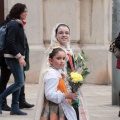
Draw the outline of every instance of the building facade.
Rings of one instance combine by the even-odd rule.
[[[112,0],[1,0],[1,2],[4,1],[4,17],[6,16],[13,5],[18,2],[25,3],[28,9],[28,15],[26,20],[27,24],[25,30],[28,40],[30,48],[30,70],[26,72],[26,82],[33,83],[38,83],[40,75],[41,68],[42,63],[46,61],[42,59],[44,58],[44,52],[48,46],[50,42],[51,32],[53,27],[58,23],[64,23],[68,24],[71,30],[71,46],[74,52],[80,52],[82,48],[85,52],[89,59],[87,63],[88,69],[89,67],[90,73],[88,77],[87,77],[85,81],[86,83],[99,84],[109,84],[111,81],[111,54],[108,49],[109,48],[109,44],[111,40],[112,22]]]

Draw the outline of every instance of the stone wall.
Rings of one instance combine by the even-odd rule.
[[[39,74],[41,67],[44,51],[49,43],[52,29],[56,24],[56,23],[60,23],[62,22],[68,24],[71,30],[71,45],[74,51],[74,52],[78,52],[82,49],[84,50],[87,55],[89,59],[88,63],[87,64],[89,69],[91,73],[90,74],[86,79],[85,83],[102,84],[109,84],[111,81],[110,77],[111,73],[110,71],[111,67],[111,55],[108,50],[108,47],[111,40],[111,32],[112,16],[111,18],[112,10],[112,0],[33,0],[5,0],[5,14],[9,13],[8,12],[15,3],[20,2],[24,3],[27,5],[28,9],[28,13],[26,29],[25,29],[30,47],[30,57],[31,69],[27,72],[26,73],[26,82],[33,83],[38,83],[39,79]]]

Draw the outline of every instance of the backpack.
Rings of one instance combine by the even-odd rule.
[[[0,27],[0,52],[2,52],[4,50],[5,46],[5,38],[6,36],[7,24],[3,25]]]

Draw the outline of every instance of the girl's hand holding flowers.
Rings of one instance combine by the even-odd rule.
[[[76,100],[78,95],[75,93],[68,93],[66,94],[65,95],[65,99],[67,99]]]

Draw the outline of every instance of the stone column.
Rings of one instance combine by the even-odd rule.
[[[118,105],[119,96],[120,86],[120,70],[118,69],[116,69],[116,60],[117,60],[113,54],[112,56],[112,104],[114,105]],[[120,31],[120,0],[113,0],[113,7],[112,22],[112,39],[116,38],[117,36]]]
[[[110,81],[108,64],[109,58],[108,60],[109,53],[108,48],[109,42],[111,38],[111,16],[111,0],[81,0],[80,3],[80,42],[81,47],[89,58],[88,63],[88,67],[90,71],[89,77],[86,78],[86,83],[103,84],[110,84]]]

